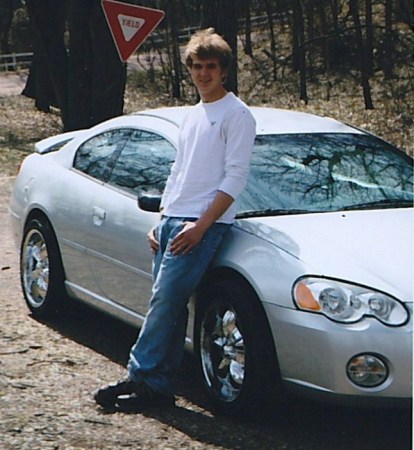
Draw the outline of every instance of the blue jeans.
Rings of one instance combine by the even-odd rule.
[[[176,383],[178,371],[181,363],[184,349],[188,316],[188,300],[201,280],[230,225],[218,223],[213,224],[207,231],[199,244],[186,254],[173,255],[169,248],[169,244],[182,229],[184,222],[193,219],[164,217],[157,228],[156,233],[160,246],[154,258],[153,269],[153,275],[154,281],[149,309],[137,341],[131,349],[128,365],[129,376],[135,381],[144,381],[156,391],[168,395],[173,394]]]

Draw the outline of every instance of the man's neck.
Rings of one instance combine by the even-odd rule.
[[[204,104],[205,103],[212,103],[217,101],[220,100],[226,96],[228,92],[223,88],[223,89],[218,92],[211,95],[204,96],[204,97],[200,95],[200,97]]]

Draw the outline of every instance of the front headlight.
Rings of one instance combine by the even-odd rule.
[[[408,312],[402,303],[390,296],[381,292],[371,289],[352,284],[329,279],[313,277],[304,277],[296,281],[293,288],[293,294],[294,300],[299,309],[323,314],[329,318],[336,321],[347,323],[357,322],[366,316],[374,317],[386,325],[397,326],[403,325],[408,319]]]

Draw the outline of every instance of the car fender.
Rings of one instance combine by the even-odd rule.
[[[294,281],[306,272],[306,268],[300,260],[288,251],[240,228],[236,223],[229,232],[216,257],[213,262],[213,270],[227,268],[239,273],[252,287],[261,301],[289,308],[295,308],[292,297],[291,292]],[[279,239],[287,243],[288,236],[280,234]]]

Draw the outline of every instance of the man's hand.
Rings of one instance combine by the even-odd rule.
[[[175,255],[188,253],[200,242],[203,237],[205,230],[195,222],[184,222],[183,229],[176,236],[171,243],[170,248],[171,252]]]
[[[213,201],[200,218],[193,222],[184,222],[184,227],[173,240],[170,247],[172,253],[175,255],[183,253],[184,254],[189,253],[201,240],[208,229],[216,220],[220,218],[225,211],[230,207],[234,200],[231,196],[221,191],[218,191]]]
[[[147,235],[147,236],[151,251],[154,253],[155,253],[158,251],[159,247],[159,243],[155,235],[156,226],[155,226],[151,228]]]

